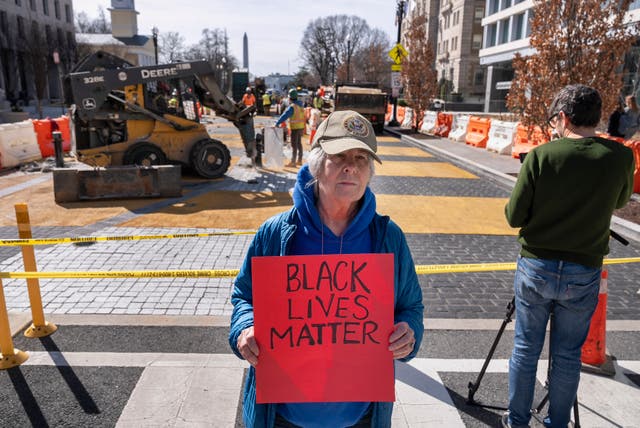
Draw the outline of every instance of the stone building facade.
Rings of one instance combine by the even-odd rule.
[[[75,61],[75,50],[74,17],[72,0],[0,0],[0,110],[25,105],[37,97],[36,90],[36,76],[45,85],[41,99],[51,102],[60,102],[62,97],[61,77]]]

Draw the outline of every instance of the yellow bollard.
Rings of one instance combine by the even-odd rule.
[[[51,334],[57,330],[57,326],[51,323],[45,321],[38,278],[31,278],[26,280],[28,288],[33,323],[25,330],[24,335],[31,338],[45,337]],[[21,203],[14,206],[15,208],[19,237],[20,239],[32,239],[31,228],[27,204]],[[34,250],[32,245],[25,245],[21,247],[25,272],[37,272]]]
[[[28,353],[14,348],[13,345],[11,334],[2,281],[0,279],[0,349],[2,353],[2,357],[0,361],[0,370],[9,369],[19,365],[28,359],[29,355]]]

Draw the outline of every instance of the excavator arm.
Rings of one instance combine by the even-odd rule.
[[[110,92],[131,85],[145,84],[170,79],[193,79],[198,83],[195,87],[202,104],[214,110],[217,114],[230,120],[235,123],[252,112],[252,108],[234,102],[223,93],[214,78],[213,67],[208,61],[196,61],[134,67],[124,60],[104,52],[98,52],[82,60],[78,65],[68,76],[68,98],[69,104],[76,104],[79,116],[83,119],[90,119],[107,99]]]

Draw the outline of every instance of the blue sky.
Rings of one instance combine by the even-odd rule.
[[[220,1],[184,0],[175,1],[163,0],[135,0],[135,7],[138,12],[138,28],[140,34],[151,34],[151,28],[155,26],[162,32],[174,31],[180,33],[185,39],[187,45],[194,44],[199,41],[202,28],[226,28],[230,41],[231,53],[242,62],[242,34],[247,33],[249,41],[249,71],[258,76],[276,72],[284,74],[296,72],[301,64],[299,53],[299,47],[304,31],[311,20],[322,17],[338,14],[356,15],[366,20],[370,27],[380,29],[388,34],[391,42],[396,42],[397,28],[394,23],[395,19],[396,0],[253,0]],[[111,6],[111,0],[83,0],[74,2],[74,14],[84,10],[91,18],[97,17],[99,5],[106,10]]]

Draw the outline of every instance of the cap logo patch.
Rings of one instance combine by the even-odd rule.
[[[356,116],[350,116],[344,120],[343,125],[346,130],[351,134],[357,137],[366,137],[370,134],[367,126],[361,119]]]

